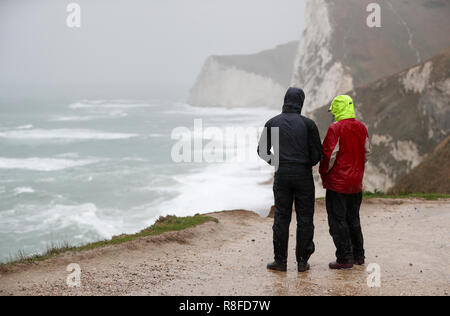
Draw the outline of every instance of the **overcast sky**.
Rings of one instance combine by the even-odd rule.
[[[280,44],[299,39],[304,26],[304,12],[305,0],[83,0],[73,1],[81,5],[81,29],[71,29],[66,26],[66,6],[72,1],[58,0],[0,0],[0,96],[30,97],[39,96],[73,96],[79,98],[144,98],[156,91],[170,88],[185,92],[193,83],[204,61],[209,55],[254,53]]]

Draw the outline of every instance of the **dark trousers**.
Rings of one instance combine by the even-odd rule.
[[[364,243],[359,214],[362,201],[362,193],[352,194],[341,194],[327,189],[326,196],[326,205],[330,230],[330,232],[337,250],[336,252],[337,262],[342,264],[349,263],[353,263],[355,258],[360,259],[365,259]]]
[[[297,221],[297,237],[296,254],[297,262],[307,262],[316,249],[313,242],[314,232],[314,226],[313,222],[315,201],[315,190],[311,167],[280,167],[275,176],[274,188],[275,206],[275,210],[273,230],[273,240],[275,257],[275,261],[283,264],[287,263],[288,251],[289,230],[293,209],[293,204],[295,201],[295,206]]]

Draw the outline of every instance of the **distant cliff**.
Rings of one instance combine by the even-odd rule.
[[[294,62],[299,42],[292,42],[257,54],[251,55],[213,56],[209,57],[200,73],[194,86],[191,90],[188,103],[195,106],[214,106],[235,107],[239,106],[260,107],[281,107],[283,98],[291,79]]]
[[[357,118],[364,122],[368,128],[373,148],[373,153],[366,172],[365,185],[366,189],[372,191],[376,189],[387,191],[413,169],[420,165],[424,159],[431,152],[450,135],[450,49],[425,62],[391,76],[352,90],[348,93],[354,97],[357,114]],[[321,136],[324,137],[332,119],[327,105],[311,113],[320,128]],[[428,177],[438,177],[431,172]],[[420,182],[414,187],[421,187]],[[423,181],[431,182],[430,178]]]

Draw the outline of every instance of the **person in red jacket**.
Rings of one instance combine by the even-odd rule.
[[[330,232],[337,250],[336,254],[337,260],[328,266],[332,269],[351,269],[354,264],[363,265],[365,260],[364,243],[359,214],[362,198],[363,181],[365,166],[370,154],[370,144],[367,128],[356,119],[353,99],[345,94],[334,98],[330,109],[336,120],[329,128],[323,144],[323,157],[321,161],[319,170],[326,193],[326,203]]]

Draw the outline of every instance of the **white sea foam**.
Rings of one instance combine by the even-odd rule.
[[[265,117],[269,118],[281,112],[282,107],[280,104],[280,109],[278,110],[271,108],[260,108],[236,107],[232,108],[218,107],[195,107],[188,104],[182,103],[178,103],[175,109],[166,111],[167,114],[187,113],[191,113],[200,116],[216,116],[225,118],[228,116],[244,116],[256,118]]]
[[[55,233],[74,228],[82,232],[86,233],[93,230],[102,238],[111,238],[117,231],[116,225],[104,218],[100,219],[96,205],[89,203],[77,205],[51,205],[46,208],[39,207],[40,212],[35,212],[37,206],[30,205],[22,206],[18,209],[7,212],[0,212],[0,215],[2,232],[7,232],[14,233],[20,230],[21,234],[34,233],[41,235],[49,230],[50,226],[57,229],[53,231]]]
[[[78,121],[82,122],[83,121],[89,121],[97,119],[97,117],[95,116],[59,116],[51,119],[50,121],[59,122],[65,122]]]
[[[181,216],[194,214],[198,212],[206,212],[222,210],[243,209],[253,210],[262,215],[268,214],[270,206],[273,202],[272,185],[260,185],[273,177],[273,168],[268,165],[257,157],[256,151],[258,139],[251,137],[244,142],[234,144],[238,146],[237,150],[232,146],[224,148],[224,152],[227,158],[227,163],[210,164],[193,174],[182,174],[174,177],[179,186],[174,186],[180,193],[172,200],[164,202],[157,208],[165,214],[174,213]],[[235,108],[231,109],[217,108],[199,108],[184,104],[179,104],[178,108],[202,117],[202,115],[223,120],[222,124],[228,124],[230,118],[234,123],[234,117],[247,117],[245,124],[239,121],[239,126],[246,127],[261,127],[271,117],[280,112],[272,109],[261,109]],[[194,134],[194,138],[200,136]],[[235,124],[230,123],[230,127]]]
[[[138,162],[147,162],[148,160],[142,158],[134,157],[126,157],[121,160],[125,162],[127,161]]]
[[[86,101],[82,101],[74,103],[70,105],[69,106],[70,109],[124,109],[141,108],[145,108],[152,107],[155,105],[144,103],[129,103],[107,102],[94,102],[88,101],[84,100]]]
[[[127,115],[129,114],[122,110],[116,110],[101,114],[96,115],[74,116],[57,116],[51,119],[50,120],[50,121],[57,122],[78,122],[89,121],[107,119],[114,119],[126,117],[129,116]]]
[[[26,125],[18,126],[17,129],[32,129],[33,127],[33,125],[30,124]]]
[[[127,139],[139,136],[138,135],[129,133],[116,133],[82,129],[55,129],[51,130],[41,129],[33,129],[29,130],[15,130],[0,132],[0,138],[16,140],[57,140],[68,141],[91,140],[110,140]]]
[[[124,213],[123,211],[114,209],[100,209],[93,203],[85,203],[81,204],[52,204],[47,206],[27,204],[29,205],[19,205],[14,209],[0,212],[0,232],[6,236],[14,235],[27,236],[34,236],[35,240],[39,240],[44,251],[48,242],[69,241],[72,245],[76,242],[83,244],[97,240],[108,239],[115,235],[126,233],[135,233],[147,225],[147,223],[154,223],[155,219],[147,213],[141,210],[136,216],[136,212]],[[28,248],[36,252],[38,242]],[[0,258],[5,257],[3,253],[0,253]]]
[[[165,213],[174,212],[178,215],[191,215],[197,212],[207,212],[221,210],[246,209],[255,211],[262,215],[266,215],[273,202],[273,195],[271,185],[259,185],[273,176],[273,168],[257,157],[256,151],[258,138],[250,138],[245,142],[239,142],[235,146],[224,148],[227,159],[226,163],[211,164],[193,174],[177,175],[174,180],[179,183],[178,187],[179,195],[172,200],[164,203],[158,208]]]
[[[71,160],[65,159],[43,158],[28,158],[24,159],[4,158],[0,157],[0,169],[18,169],[38,171],[57,171],[65,169],[83,166],[95,163],[100,162],[100,160]]]
[[[15,195],[26,194],[33,193],[36,191],[33,188],[29,187],[19,187],[14,189],[14,193]]]
[[[272,168],[267,168],[264,173],[259,169],[252,169],[248,166],[232,163],[227,163],[223,164],[209,166],[200,172],[195,174],[179,176],[174,179],[179,183],[178,188],[180,194],[175,198],[160,205],[159,208],[164,214],[174,213],[179,216],[190,215],[200,212],[207,212],[223,210],[244,209],[255,211],[261,215],[265,215],[269,212],[269,207],[273,202],[273,195],[271,186],[257,184],[269,180],[272,175]]]
[[[74,152],[68,152],[70,153],[65,153],[57,155],[58,158],[71,158],[71,159],[75,158],[79,158],[81,156],[78,153]]]
[[[53,183],[57,181],[57,179],[53,177],[49,177],[47,178],[41,178],[37,180],[36,181],[40,183]]]
[[[102,104],[108,101],[105,100],[81,100],[80,103],[95,104]]]
[[[117,231],[116,225],[104,219],[99,218],[99,211],[95,204],[87,203],[88,204],[74,205],[56,205],[46,211],[47,215],[43,223],[43,225],[57,227],[61,230],[75,226],[79,228],[82,231],[87,230],[85,231],[93,230],[99,234],[102,238],[111,238]]]

